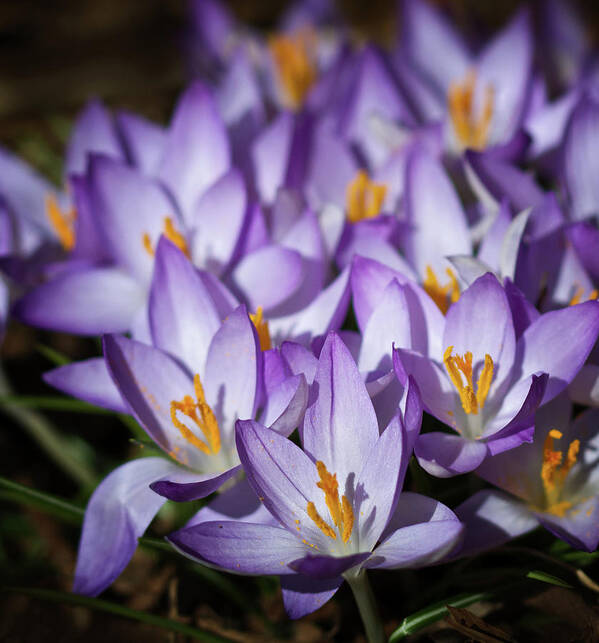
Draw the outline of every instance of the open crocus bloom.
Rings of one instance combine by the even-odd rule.
[[[395,355],[395,364],[400,380],[410,373],[419,384],[425,409],[459,434],[457,435],[435,432],[421,435],[414,450],[421,465],[432,475],[446,477],[476,469],[486,458],[531,440],[534,430],[534,412],[539,405],[552,399],[571,381],[584,363],[599,334],[599,303],[592,301],[540,315],[516,338],[515,323],[506,292],[494,276],[488,273],[475,281],[450,308],[445,319],[441,350],[424,354],[399,348]],[[563,339],[572,336],[578,338],[575,343]]]
[[[407,59],[419,73],[418,77],[401,63],[399,73],[409,73],[412,98],[425,118],[430,119],[446,113],[446,138],[449,149],[457,153],[466,148],[477,149],[508,143],[518,131],[524,117],[531,86],[533,42],[528,11],[522,11],[475,56],[444,16],[423,0],[407,0],[403,4],[402,29],[399,52],[400,63]],[[443,51],[442,61],[437,54],[439,49]]]
[[[222,324],[212,310],[197,308],[198,298],[188,293],[188,300],[181,303],[182,315],[179,319],[164,296],[153,306],[154,341],[165,350],[122,337],[109,335],[104,338],[105,356],[110,373],[126,406],[157,445],[171,459],[145,458],[122,465],[99,485],[88,504],[81,540],[74,589],[81,594],[97,594],[110,584],[122,570],[135,550],[136,542],[167,497],[179,501],[203,497],[216,490],[240,469],[234,438],[234,425],[238,418],[252,419],[260,406],[260,418],[264,423],[285,434],[290,433],[301,420],[307,399],[307,388],[302,375],[283,379],[264,394],[262,356],[258,335],[243,305],[231,312]],[[199,276],[189,267],[190,272],[179,271],[178,277],[188,284]],[[177,275],[163,267],[163,284]]]
[[[495,546],[534,528],[540,524],[575,548],[594,552],[599,541],[599,480],[596,464],[599,451],[599,410],[588,409],[571,421],[571,406],[564,397],[560,396],[537,412],[534,442],[485,461],[477,471],[484,479],[513,494],[509,496],[493,490],[480,491],[455,510],[468,527],[463,551],[465,555]]]
[[[270,514],[263,520],[251,522],[223,518],[199,523],[172,534],[169,539],[179,550],[200,561],[240,574],[268,574],[281,576],[285,604],[289,615],[297,618],[316,609],[332,596],[345,578],[350,580],[367,568],[393,568],[422,566],[437,561],[454,546],[461,532],[461,525],[448,508],[426,497],[410,493],[399,495],[414,438],[419,429],[421,407],[403,415],[399,410],[381,435],[370,399],[351,355],[339,337],[331,332],[323,346],[311,394],[313,401],[306,414],[302,432],[304,451],[283,436],[253,421],[238,421],[237,426],[238,451],[249,483]],[[414,396],[411,405],[420,405]]]

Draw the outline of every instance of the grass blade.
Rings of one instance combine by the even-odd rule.
[[[21,594],[42,600],[58,603],[65,603],[105,612],[158,627],[203,641],[211,643],[231,643],[231,640],[215,634],[201,630],[189,625],[163,617],[136,610],[101,599],[82,596],[65,592],[36,588],[8,587],[2,591]]]
[[[536,580],[553,585],[568,588],[573,588],[573,586],[559,578],[555,576],[540,570],[532,570],[526,574],[526,577],[531,579]]]
[[[493,594],[489,592],[477,592],[475,593],[464,593],[431,605],[408,616],[404,619],[399,627],[391,635],[389,639],[389,643],[394,643],[422,629],[427,626],[440,620],[448,614],[447,606],[462,608],[467,607],[473,603],[492,598]]]
[[[80,400],[58,396],[35,396],[13,395],[4,395],[0,397],[0,405],[10,405],[20,407],[48,410],[97,414],[113,414],[114,412],[88,403]]]
[[[41,344],[37,344],[36,348],[38,352],[51,362],[56,366],[62,366],[71,363],[71,359],[62,353],[48,346]]]

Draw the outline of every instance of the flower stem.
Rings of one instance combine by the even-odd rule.
[[[346,578],[350,586],[357,604],[364,626],[369,643],[384,643],[386,639],[376,602],[369,583],[365,570],[362,570],[357,574]]]

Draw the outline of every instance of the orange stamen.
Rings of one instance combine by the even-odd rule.
[[[163,233],[165,237],[181,250],[186,257],[190,259],[190,252],[184,235],[176,229],[172,218],[167,216],[163,221]],[[148,233],[144,233],[142,237],[142,243],[147,253],[152,257],[156,254],[150,237]]]
[[[494,92],[490,85],[485,88],[484,104],[479,114],[475,115],[474,97],[476,82],[476,73],[471,69],[462,82],[455,82],[451,84],[448,93],[448,108],[451,122],[458,142],[463,148],[482,149],[487,145],[490,126],[493,114]]]
[[[74,227],[77,216],[75,208],[65,212],[61,210],[57,200],[53,194],[48,194],[45,201],[46,209],[46,215],[56,233],[61,244],[66,251],[72,250],[76,240]]]
[[[272,346],[268,322],[263,317],[263,309],[260,305],[257,309],[255,314],[250,314],[249,316],[257,331],[261,349],[263,351],[270,350]]]
[[[352,224],[365,219],[373,218],[379,215],[386,195],[387,186],[383,184],[378,184],[371,180],[365,170],[359,170],[354,178],[349,184],[347,188],[347,218]]]
[[[451,304],[456,302],[460,296],[460,290],[456,275],[450,268],[446,268],[446,273],[449,278],[449,282],[444,285],[441,285],[432,267],[427,264],[425,272],[425,277],[423,283],[423,288],[435,303],[442,313],[446,314]]]
[[[564,461],[562,451],[556,451],[554,447],[554,440],[562,439],[562,432],[552,428],[547,435],[543,447],[543,460],[541,470],[541,477],[546,497],[547,511],[562,518],[568,509],[572,506],[571,502],[562,500],[561,496],[565,482],[569,472],[576,462],[580,447],[580,443],[578,439],[571,441]]]
[[[458,355],[452,356],[453,346],[449,346],[445,351],[443,361],[449,377],[459,394],[463,409],[466,413],[475,415],[484,407],[492,381],[494,369],[493,361],[489,354],[485,354],[485,362],[478,379],[475,394],[473,380],[472,352],[468,351],[462,356]]]

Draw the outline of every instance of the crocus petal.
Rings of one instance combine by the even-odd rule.
[[[63,272],[54,279],[35,288],[24,296],[15,306],[14,314],[26,323],[37,327],[83,335],[97,335],[107,332],[123,332],[129,329],[136,314],[143,305],[145,296],[138,283],[120,269],[112,268],[92,268]]]
[[[295,375],[286,379],[273,389],[267,400],[262,421],[264,425],[286,436],[290,435],[294,429],[298,427],[303,418],[308,400],[308,387],[304,375]]]
[[[222,432],[232,432],[236,419],[248,419],[254,416],[259,383],[258,379],[262,366],[262,356],[259,343],[255,329],[247,314],[245,307],[241,306],[228,316],[212,340],[207,354],[205,374],[203,384],[207,400],[211,405],[216,415]]]
[[[170,412],[170,401],[182,399],[184,395],[192,392],[193,384],[189,375],[171,358],[165,353],[155,348],[124,337],[113,335],[106,335],[103,340],[105,357],[109,371],[123,398],[136,418],[154,441],[167,452],[179,442],[185,443],[172,423]]]
[[[477,258],[488,265],[492,270],[497,271],[500,263],[501,250],[504,238],[512,219],[507,200],[503,199],[493,221],[481,243]]]
[[[316,610],[326,603],[336,592],[343,582],[342,577],[321,580],[304,576],[297,574],[281,576],[281,585],[283,600],[286,612],[291,619],[298,619]]]
[[[318,360],[310,350],[295,342],[284,342],[281,347],[281,354],[294,374],[304,374],[308,384],[311,385],[314,379],[318,365]]]
[[[400,496],[394,515],[386,531],[387,535],[381,544],[373,551],[372,558],[366,563],[366,567],[401,568],[418,567],[432,564],[441,559],[455,547],[463,532],[463,526],[452,512],[444,505],[424,496],[413,493],[405,493]]]
[[[567,128],[563,145],[565,182],[571,201],[572,214],[574,219],[581,219],[586,216],[596,214],[599,210],[599,190],[595,178],[599,169],[597,165],[595,151],[599,142],[599,104],[589,96],[584,96],[574,110]]]
[[[109,257],[144,283],[149,283],[153,266],[153,256],[144,248],[144,238],[149,237],[151,244],[155,246],[164,228],[165,217],[175,217],[174,205],[159,184],[139,171],[107,157],[91,156],[89,174],[90,203],[101,233]]]
[[[599,366],[592,364],[585,364],[574,378],[568,387],[568,394],[573,401],[579,404],[595,406],[599,406]]]
[[[488,454],[488,448],[485,443],[464,438],[460,436],[437,432],[432,432],[418,436],[415,447],[415,454],[420,465],[429,473],[434,476],[444,478],[472,471],[478,467]]]
[[[520,212],[530,207],[542,204],[545,196],[542,190],[536,182],[534,178],[506,162],[497,159],[488,154],[467,150],[465,156],[469,167],[473,174],[468,177],[472,181],[473,175],[478,180],[478,184],[471,184],[476,193],[482,187],[487,195],[485,200],[494,200],[498,205],[505,197],[513,211]]]
[[[396,413],[370,453],[365,458],[364,466],[357,479],[354,500],[354,512],[359,515],[359,549],[363,551],[371,551],[384,529],[394,508],[400,491],[400,474],[407,464],[411,454],[406,450],[407,444],[406,434],[398,413]]]
[[[307,554],[302,558],[292,561],[289,565],[290,568],[303,575],[322,580],[331,578],[336,579],[343,573],[348,570],[363,562],[371,555],[369,551],[364,553],[358,553],[345,556],[323,556]]]
[[[336,333],[329,333],[321,352],[314,385],[317,397],[306,413],[303,430],[304,450],[317,460],[322,460],[330,471],[336,472],[340,480],[345,480],[350,473],[357,474],[362,468],[364,456],[376,445],[379,434],[377,419],[371,401],[355,363],[348,349]]]
[[[203,374],[210,342],[220,326],[220,316],[200,276],[190,262],[178,248],[163,236],[160,240],[156,252],[153,280],[151,286],[149,304],[149,320],[154,345],[176,357],[189,368],[191,374],[199,373]]]
[[[208,188],[194,206],[191,216],[191,225],[194,229],[192,244],[194,263],[207,268],[216,274],[220,274],[228,266],[232,259],[244,224],[246,212],[247,200],[246,190],[242,176],[237,170],[231,170],[224,175]]]
[[[466,217],[456,192],[439,161],[423,149],[416,148],[408,160],[405,199],[406,216],[413,229],[406,242],[406,255],[421,277],[423,277],[429,265],[440,277],[448,265],[445,257],[449,255],[462,254],[471,255],[472,249]],[[443,216],[438,215],[442,210]]]
[[[254,421],[237,421],[237,450],[249,483],[274,517],[292,533],[298,533],[297,539],[306,539],[307,545],[316,545],[323,551],[327,551],[327,538],[307,514],[307,504],[313,502],[321,516],[328,515],[322,492],[317,486],[317,472],[313,461],[298,447],[286,438]]]
[[[460,556],[469,556],[485,550],[494,548],[534,529],[538,526],[538,521],[524,503],[499,492],[491,490],[483,490],[478,492],[455,509],[456,514],[465,526],[465,539],[459,551]]]
[[[208,88],[199,82],[195,82],[186,91],[180,99],[168,130],[164,154],[157,173],[170,189],[177,200],[186,219],[191,215],[192,209],[200,194],[230,167],[230,150],[225,127],[218,112],[213,98]]]
[[[394,344],[398,348],[412,348],[412,341],[410,311],[406,298],[404,288],[394,279],[384,291],[379,304],[372,313],[364,330],[358,363],[359,371],[368,372],[379,370],[389,370],[392,366],[391,349]]]
[[[119,132],[124,140],[128,155],[134,165],[149,176],[154,174],[162,155],[166,138],[165,130],[160,126],[136,114],[123,111],[115,115]]]
[[[183,553],[202,562],[207,562],[234,573],[252,575],[276,575],[289,572],[288,563],[304,555],[307,548],[298,537],[281,527],[232,521],[203,522],[188,528],[184,528],[169,535],[168,540],[177,549]]]
[[[42,374],[45,382],[61,391],[100,407],[109,409],[119,413],[127,413],[128,409],[121,396],[108,371],[105,360],[101,358],[94,358],[83,361],[70,363]]]
[[[586,360],[599,334],[599,303],[592,301],[544,314],[529,326],[518,341],[517,354],[521,367],[521,378],[540,371],[549,373],[549,379],[543,400],[547,402],[560,392],[576,375]],[[576,337],[576,342],[563,341],[568,337]]]
[[[599,281],[599,231],[595,225],[588,221],[582,221],[573,224],[567,228],[567,233],[568,239],[572,242],[577,254],[583,265],[589,274],[595,281]]]
[[[511,138],[521,123],[528,98],[528,93],[531,76],[533,45],[529,12],[522,9],[510,22],[486,47],[481,54],[477,66],[479,81],[483,87],[489,85],[494,89],[493,102],[493,115],[489,137],[491,142],[503,142]]]
[[[162,479],[154,481],[150,486],[151,490],[159,495],[176,502],[186,502],[203,498],[213,493],[232,477],[239,472],[240,466],[233,467],[222,473],[217,473],[201,475],[191,471],[187,471],[180,467],[171,472]]]
[[[91,100],[78,117],[71,133],[66,154],[65,174],[83,174],[87,169],[88,155],[92,152],[123,160],[125,155],[122,145],[119,140],[112,118],[101,102],[97,100]]]
[[[402,36],[400,41],[406,54],[420,71],[440,90],[440,94],[444,95],[451,82],[461,79],[465,75],[472,63],[470,54],[465,44],[458,34],[440,12],[436,11],[432,5],[422,0],[408,0],[402,3],[403,8],[402,19]],[[437,55],[439,51],[443,52],[442,56]]]
[[[338,330],[346,316],[350,298],[349,285],[350,269],[347,268],[332,282],[313,299],[303,310],[291,315],[272,319],[270,323],[271,334],[277,343],[284,339],[292,338],[296,342],[300,342],[308,345],[314,337],[322,336],[332,330]]]
[[[131,461],[114,470],[95,490],[86,509],[80,541],[73,591],[80,594],[95,596],[111,584],[124,569],[136,549],[137,541],[165,501],[149,489],[149,485],[152,481],[174,469],[177,465],[161,458],[151,457]]]
[[[244,257],[235,268],[232,274],[233,283],[243,294],[248,303],[250,309],[255,310],[259,307],[263,308],[266,314],[291,296],[299,287],[303,279],[303,261],[301,255],[296,251],[275,245],[271,245],[260,249]]]
[[[536,512],[536,516],[543,525],[556,536],[567,542],[573,547],[589,552],[595,551],[599,543],[599,522],[597,518],[599,511],[599,496],[595,496],[580,503],[562,517],[546,513]]]
[[[453,345],[453,354],[462,355],[470,351],[473,357],[472,363],[475,370],[485,359],[485,355],[489,354],[493,361],[493,380],[490,393],[491,397],[498,391],[502,390],[501,385],[510,374],[514,360],[516,344],[511,312],[505,292],[495,276],[490,272],[473,283],[450,308],[447,314],[443,342],[444,349]]]

